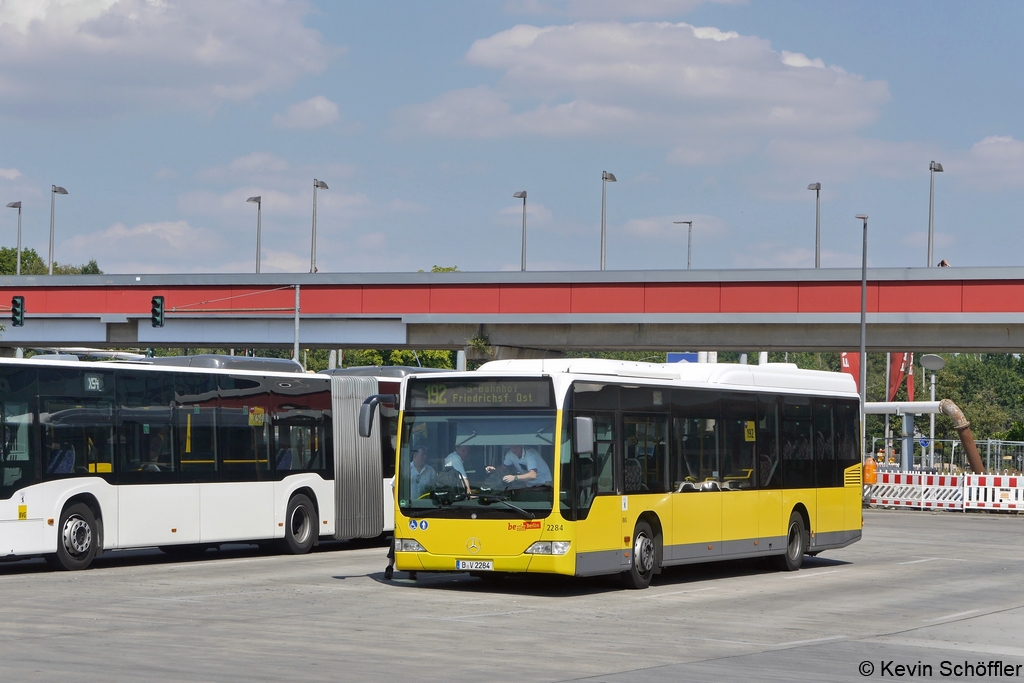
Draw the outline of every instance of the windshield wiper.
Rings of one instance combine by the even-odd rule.
[[[513,510],[523,515],[529,519],[534,519],[536,515],[510,502],[507,496],[503,496],[494,494],[482,494],[478,497],[481,504],[488,505],[495,503],[500,503]]]

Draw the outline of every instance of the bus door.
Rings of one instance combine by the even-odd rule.
[[[721,399],[722,421],[721,429],[722,435],[720,482],[722,490],[722,513],[723,555],[756,553],[759,549],[758,498],[755,473],[755,455],[757,440],[756,404],[754,396],[724,393]]]
[[[39,445],[33,437],[35,393],[35,369],[4,368],[0,380],[0,426],[3,439],[0,445],[0,502],[7,502],[8,513],[0,520],[0,527],[4,528],[0,553],[25,552],[42,552],[46,550],[45,537],[43,487],[31,486],[39,482]],[[3,524],[9,521],[17,521],[17,524]]]
[[[576,416],[591,417],[594,423],[594,453],[575,455],[575,501],[576,511],[577,575],[589,575],[613,573],[623,570],[623,552],[628,552],[628,546],[623,544],[622,536],[623,520],[627,515],[623,510],[623,497],[617,484],[619,477],[619,464],[616,416],[615,412],[589,413],[576,412]]]
[[[722,494],[720,480],[719,451],[721,447],[721,427],[719,398],[717,392],[692,389],[676,389],[672,397],[673,489],[672,538],[665,543],[665,561],[685,562],[720,556],[722,535]]]
[[[176,437],[173,418],[175,397],[174,374],[145,371],[121,370],[117,384],[118,420],[117,430],[118,470],[118,547],[195,543],[200,541],[200,492],[198,483],[192,483],[183,478],[181,442]]]

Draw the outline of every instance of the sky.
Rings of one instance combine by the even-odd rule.
[[[309,272],[313,179],[328,183],[318,194],[317,265],[320,272],[409,272],[441,265],[472,271],[519,270],[523,204],[512,194],[526,189],[528,270],[595,270],[599,268],[602,170],[617,176],[607,188],[607,268],[612,271],[686,268],[687,230],[673,221],[693,221],[693,268],[813,268],[815,195],[806,185],[821,182],[821,266],[859,266],[862,228],[855,214],[869,215],[869,264],[877,268],[926,266],[930,160],[945,167],[935,178],[935,257],[957,266],[1019,266],[1024,245],[1024,53],[1019,49],[1024,3],[920,0],[846,2],[827,0],[435,0],[431,2],[246,0],[0,0],[0,204],[23,201],[23,245],[47,253],[52,183],[68,189],[55,200],[55,259],[73,265],[93,259],[108,273],[251,272],[255,269],[256,206],[245,199],[262,195],[262,272]],[[17,213],[0,212],[0,246],[15,246]]]

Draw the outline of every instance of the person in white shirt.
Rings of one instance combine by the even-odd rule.
[[[422,447],[413,450],[412,464],[410,468],[410,494],[412,499],[417,499],[429,491],[435,480],[436,473],[433,467],[426,463],[426,449]]]
[[[503,464],[512,471],[501,478],[506,483],[511,483],[515,481],[529,482],[530,486],[551,485],[553,481],[551,470],[535,448],[526,448],[518,446],[510,446],[504,455]]]
[[[447,456],[444,462],[445,467],[450,466],[459,472],[463,477],[467,477],[464,460],[469,456],[469,445],[457,445],[452,453]]]

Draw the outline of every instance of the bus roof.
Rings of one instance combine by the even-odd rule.
[[[595,376],[670,381],[676,381],[682,384],[709,384],[829,392],[857,394],[857,387],[851,375],[843,373],[801,369],[790,363],[771,363],[760,365],[745,365],[726,363],[651,363],[605,359],[574,358],[560,359],[498,360],[483,364],[476,373],[527,375],[566,373]]]
[[[322,370],[318,374],[346,376],[361,376],[400,379],[410,375],[445,372],[452,372],[452,370],[412,366],[351,366],[351,367]]]

